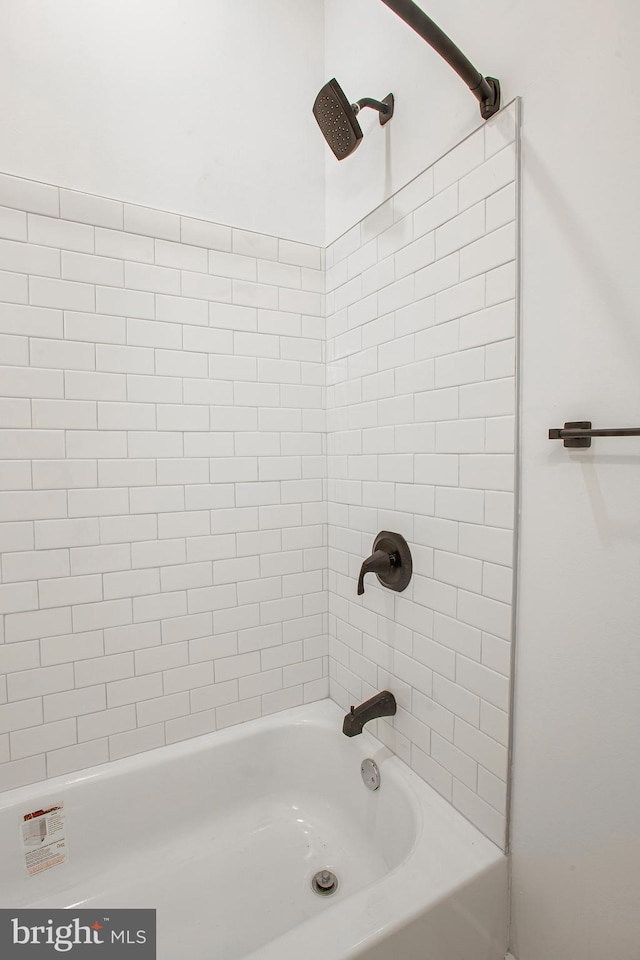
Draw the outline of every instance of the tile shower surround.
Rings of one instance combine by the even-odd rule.
[[[320,248],[7,176],[0,176],[0,553],[0,788],[9,788],[180,740],[329,694],[344,707],[388,686],[401,706],[394,722],[379,721],[377,735],[494,840],[503,842],[507,749],[514,457],[515,217],[515,109],[511,106],[328,248],[325,362],[324,252]],[[377,531],[386,528],[404,533],[413,548],[414,580],[404,595],[390,595],[368,576],[364,598],[355,598],[355,577]]]
[[[324,299],[323,251],[314,247],[1,175],[0,192],[0,452],[0,789],[24,784],[191,737],[327,695]]]
[[[516,218],[517,104],[512,104],[327,249],[327,426],[328,436],[330,693],[344,709],[386,687],[394,692],[400,708],[393,722],[377,721],[377,736],[499,845],[504,843],[509,732],[515,448]],[[397,531],[408,540],[413,554],[414,576],[406,592],[393,594],[367,575],[363,598],[356,597],[354,586],[363,558],[371,554],[374,536],[381,530]]]

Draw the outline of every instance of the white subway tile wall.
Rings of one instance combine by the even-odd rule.
[[[324,252],[319,248],[2,175],[0,188],[0,789],[32,782],[197,735],[328,695],[326,510]]]
[[[504,845],[507,785],[514,503],[516,386],[515,379],[517,212],[517,105],[513,103],[327,249],[327,378],[330,695],[345,709],[388,687],[398,699],[397,716],[374,724],[380,739],[496,843]],[[359,568],[379,530],[398,531],[409,541],[415,573],[406,592],[393,594],[368,575],[364,597],[354,594]]]
[[[325,250],[0,174],[0,790],[171,743],[330,695],[345,709],[386,687],[400,704],[396,718],[372,724],[372,731],[493,840],[504,843],[507,775],[515,452],[515,411],[517,112],[512,104]],[[381,529],[400,531],[413,549],[414,577],[406,593],[392,594],[368,576],[363,598],[354,595],[359,567]]]

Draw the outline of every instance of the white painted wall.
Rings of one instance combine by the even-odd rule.
[[[94,0],[0,0],[0,130],[0,169],[21,176],[308,242],[321,242],[323,229],[323,148],[317,139],[311,106],[322,81],[322,0]]]
[[[637,493],[640,440],[603,440],[583,454],[571,453],[545,439],[547,429],[569,419],[590,417],[597,426],[616,426],[640,421],[639,345],[637,295],[640,118],[635,83],[640,8],[631,0],[526,4],[509,0],[480,5],[456,0],[431,0],[427,11],[450,34],[481,71],[502,79],[505,97],[523,96],[523,276],[522,397],[523,420],[521,568],[516,685],[513,844],[513,952],[522,960],[600,960],[604,956],[636,960],[640,935],[638,863],[640,852],[640,767],[638,763],[640,656],[638,640],[640,502]],[[383,132],[368,120],[359,153],[339,165],[329,157],[327,218],[329,239],[363,215],[477,124],[477,106],[460,81],[381,4],[368,0],[327,0],[326,75],[336,75],[350,96],[397,94],[397,114]],[[438,99],[427,105],[425,80],[438,75]]]

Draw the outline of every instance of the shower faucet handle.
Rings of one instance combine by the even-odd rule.
[[[384,574],[388,572],[392,566],[395,566],[400,559],[397,553],[390,554],[384,550],[375,550],[373,554],[363,562],[361,567],[358,581],[357,594],[360,595],[364,594],[364,578],[367,573],[374,572],[378,574]]]
[[[362,564],[359,575],[357,589],[357,594],[361,596],[364,592],[364,578],[367,573],[375,573],[380,583],[395,591],[403,591],[409,584],[412,574],[412,559],[409,547],[405,539],[399,534],[383,531],[375,537],[372,554]]]

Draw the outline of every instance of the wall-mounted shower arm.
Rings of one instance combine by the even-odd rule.
[[[364,108],[368,107],[379,111],[379,119],[380,125],[384,125],[392,118],[394,111],[394,98],[393,94],[389,94],[382,102],[372,98],[362,98],[352,105],[352,109],[356,115]]]
[[[465,82],[480,104],[481,117],[486,120],[500,109],[500,83],[495,78],[483,77],[445,33],[411,0],[381,0],[387,6],[415,31],[446,61]]]

